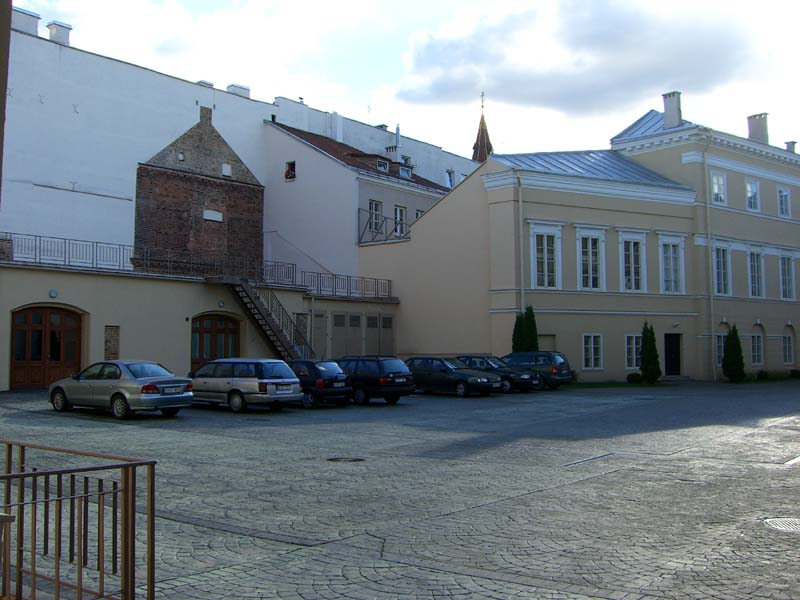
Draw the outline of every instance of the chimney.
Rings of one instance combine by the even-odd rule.
[[[214,86],[213,82],[212,82],[205,80],[200,80],[196,82],[199,85],[210,88],[213,88]]]
[[[400,127],[398,123],[396,126],[395,137],[395,146],[399,148],[402,146],[401,141],[400,131]]]
[[[759,114],[748,116],[748,138],[752,141],[759,142],[765,144],[769,143],[768,138],[767,113],[761,113]]]
[[[227,86],[226,91],[235,95],[246,98],[250,98],[250,88],[246,86],[235,84],[231,84]]]
[[[200,108],[200,120],[199,118],[200,123],[204,123],[211,124],[212,120],[212,109],[208,107],[202,106]]]
[[[676,128],[682,124],[681,103],[681,92],[677,91],[672,91],[662,95],[664,104],[664,129]]]
[[[786,143],[785,141],[787,151],[792,153],[796,153],[796,146],[797,142],[795,141],[787,141]]]
[[[329,137],[333,138],[338,142],[343,142],[343,119],[341,115],[336,112],[332,112],[334,113],[330,113],[329,119],[330,123],[330,133]]]
[[[72,28],[69,24],[54,20],[46,25],[50,32],[50,37],[48,38],[52,41],[65,46],[70,46],[69,35]]]
[[[40,19],[40,15],[30,11],[15,7],[13,7],[11,28],[18,31],[31,35],[38,36],[38,22]]]

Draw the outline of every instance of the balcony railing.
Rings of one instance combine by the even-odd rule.
[[[411,234],[411,223],[404,220],[402,221],[360,208],[358,212],[359,220],[359,243],[381,242],[386,241],[409,239]]]
[[[276,261],[261,261],[248,257],[221,255],[209,252],[184,252],[158,248],[136,248],[127,245],[24,234],[0,232],[0,261],[81,268],[107,271],[207,277],[237,277],[268,286],[304,287],[312,294],[326,296],[369,298],[391,298],[391,280],[325,273],[298,271],[296,264]]]

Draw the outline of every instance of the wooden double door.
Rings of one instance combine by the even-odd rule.
[[[37,389],[46,388],[52,382],[80,371],[81,339],[81,315],[63,308],[47,307],[32,307],[12,312],[11,359],[11,389]]]

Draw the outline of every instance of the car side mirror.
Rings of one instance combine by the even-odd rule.
[[[71,376],[72,379],[77,381],[80,380],[80,374],[78,373],[73,373]]]
[[[194,378],[195,377],[195,373],[194,371],[190,371],[187,376],[190,378]]]

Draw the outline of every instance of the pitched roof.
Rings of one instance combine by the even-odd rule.
[[[377,168],[377,161],[381,160],[391,163],[390,159],[382,155],[368,153],[328,137],[301,130],[279,123],[272,123],[273,125],[306,142],[321,151],[350,167],[382,177],[391,179],[404,184],[414,184],[445,193],[451,190],[432,181],[428,180],[413,173],[411,178],[403,177],[396,173],[382,171]]]
[[[611,139],[612,143],[625,141],[643,137],[647,137],[661,134],[667,132],[675,132],[695,128],[699,125],[686,120],[682,120],[680,125],[676,127],[667,129],[664,126],[664,114],[655,110],[650,110],[644,115],[632,124]]]
[[[592,151],[553,152],[522,154],[493,155],[493,158],[508,167],[548,174],[569,176],[597,180],[658,186],[689,190],[693,188],[672,181],[612,150],[598,150]]]
[[[476,141],[473,147],[473,151],[472,160],[482,162],[486,161],[489,155],[493,154],[493,148],[489,137],[488,130],[483,112],[482,111]]]

